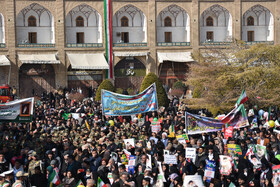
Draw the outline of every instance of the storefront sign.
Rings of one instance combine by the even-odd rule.
[[[103,72],[101,71],[68,71],[67,74],[70,75],[92,75],[99,74],[103,74]]]

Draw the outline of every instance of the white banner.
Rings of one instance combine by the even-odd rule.
[[[17,100],[2,104],[0,104],[0,121],[11,121],[22,122],[31,121],[32,119],[33,112],[34,98],[32,97],[33,98],[29,98],[21,99]]]

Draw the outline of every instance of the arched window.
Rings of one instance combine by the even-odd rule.
[[[129,21],[127,17],[125,16],[124,15],[121,19],[121,26],[124,27],[128,27],[129,25]]]
[[[213,26],[214,24],[213,18],[210,16],[208,18],[207,16],[206,22],[206,26]]]
[[[36,27],[37,26],[36,22],[37,24],[36,18],[34,16],[30,16],[28,19],[28,26],[32,27]]]
[[[251,16],[250,15],[247,19],[247,26],[254,26],[254,18]]]
[[[84,18],[80,16],[78,16],[75,21],[76,21],[76,27],[84,27]]]
[[[172,25],[172,21],[170,17],[166,17],[164,20],[164,26],[167,27],[171,27]]]

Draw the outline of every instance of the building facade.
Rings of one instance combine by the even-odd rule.
[[[157,74],[165,85],[171,86],[177,80],[184,80],[188,69],[188,64],[192,62],[191,53],[195,50],[203,50],[207,48],[224,48],[233,38],[243,40],[249,45],[257,43],[280,44],[280,1],[274,0],[164,0],[112,0],[112,23],[114,82],[117,87],[138,89],[145,75],[149,72],[153,72]],[[60,88],[76,88],[80,87],[84,90],[98,86],[105,77],[107,66],[105,56],[104,2],[99,0],[0,0],[1,5],[0,12],[0,84],[9,84],[16,87],[20,96],[25,97],[39,95],[44,91],[48,92]]]

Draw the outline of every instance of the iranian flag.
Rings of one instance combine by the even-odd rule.
[[[112,45],[112,19],[111,4],[111,0],[104,0],[104,6],[105,24],[105,33],[106,51],[106,58],[109,65],[109,70],[107,76],[110,80],[111,79],[113,78],[113,62]]]
[[[54,169],[53,171],[50,175],[48,181],[49,179],[50,184],[60,185],[58,184],[60,184],[59,177]]]
[[[76,187],[78,187],[80,185],[84,185],[80,179],[76,185]]]
[[[248,99],[247,95],[246,94],[245,90],[243,90],[240,96],[235,105],[235,109],[236,108],[240,105],[247,101]]]
[[[106,184],[102,181],[100,177],[98,177],[97,186],[98,187],[106,187]]]

